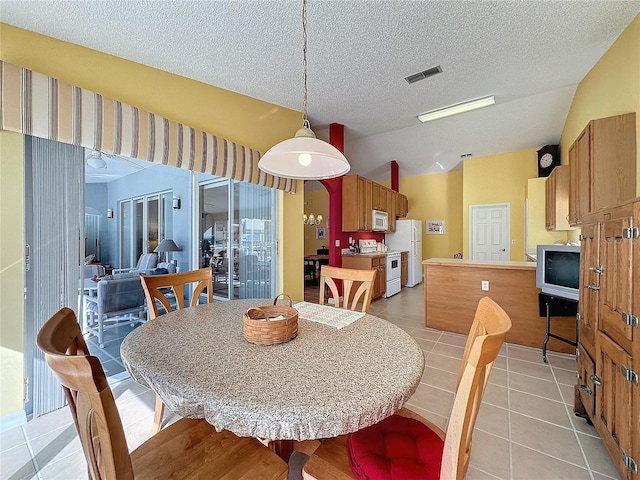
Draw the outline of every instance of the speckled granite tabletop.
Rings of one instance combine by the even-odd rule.
[[[219,430],[226,429],[238,435],[278,440],[303,440],[332,437],[355,431],[380,421],[402,407],[418,387],[424,367],[424,356],[420,347],[406,332],[384,320],[368,314],[341,330],[299,318],[299,336],[287,343],[269,346],[254,345],[244,339],[242,331],[242,315],[249,307],[269,304],[269,300],[238,300],[198,306],[166,314],[139,327],[127,336],[121,346],[121,358],[133,379],[152,388],[171,410],[184,417],[204,418]]]

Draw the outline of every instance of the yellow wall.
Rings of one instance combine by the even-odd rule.
[[[322,222],[320,226],[325,228],[325,239],[316,239],[317,226],[306,225],[303,227],[304,233],[304,251],[305,255],[315,255],[322,246],[329,248],[329,233],[327,220],[329,211],[329,194],[323,185],[321,188],[313,190],[306,190],[304,194],[305,200],[304,213],[307,214],[313,213],[316,217],[319,213],[323,218]]]
[[[0,306],[0,386],[0,417],[23,409],[22,398],[23,394],[22,385],[23,374],[24,330],[23,322],[24,314],[23,286],[24,270],[24,241],[23,148],[22,134],[0,131]]]
[[[298,112],[99,52],[0,23],[0,59],[102,94],[196,128],[262,151],[293,134],[300,127],[301,117]],[[279,250],[281,254],[278,284],[293,297],[301,300],[303,296],[303,232],[301,224],[303,193],[294,195],[280,194],[281,207],[285,214],[282,218]],[[16,233],[16,225],[21,225],[25,213],[15,201],[23,198],[23,180],[4,172],[18,168],[22,173],[22,156],[16,156],[6,141],[0,144],[0,163],[2,167],[2,195],[12,191],[11,207],[3,206],[1,211],[3,231],[3,249],[20,252],[16,262],[22,262],[23,239],[13,233],[8,239],[5,232]],[[21,396],[22,382],[22,368],[9,365],[2,350],[2,384],[3,400],[0,406],[0,418],[23,408],[21,404],[12,403],[5,407],[4,392],[14,391]],[[10,329],[3,329],[3,338],[10,338],[10,343],[22,345],[23,319],[22,308],[11,312],[16,324]],[[3,296],[6,284],[19,287],[20,293],[24,282],[21,268],[3,269],[2,276]],[[21,378],[5,382],[5,365]],[[20,218],[20,223],[7,220],[14,215]],[[4,189],[5,183],[10,184],[12,189]],[[11,298],[23,298],[21,293]],[[299,183],[298,192],[302,191]]]
[[[256,149],[264,152],[274,144],[291,136],[301,125],[301,113],[223,89],[189,79],[100,52],[0,23],[0,56],[3,60],[56,78],[141,108],[148,111]]]
[[[640,136],[640,14],[631,23],[579,84],[564,126],[561,138],[561,155],[563,163],[568,163],[568,149],[590,120],[607,117],[630,112],[636,112],[637,140]],[[637,192],[640,197],[640,149],[637,149],[638,158],[637,163]]]
[[[603,118],[636,111],[636,144],[640,138],[640,14],[631,23],[579,84],[565,122],[560,143],[562,163],[567,164],[569,148],[591,119]],[[640,197],[640,149],[637,145],[636,194]],[[578,241],[580,230],[570,231],[567,238],[571,241]]]
[[[515,239],[516,244],[510,244],[510,261],[524,261],[524,210],[525,194],[528,178],[537,177],[537,154],[535,149],[532,149],[464,160],[463,166],[463,201],[462,210],[463,222],[464,258],[469,258],[469,206],[483,204],[510,203],[510,243]]]
[[[438,174],[401,178],[399,182],[399,191],[408,197],[409,209],[407,218],[421,220],[423,225],[422,240],[422,253],[423,259],[438,257],[452,258],[455,253],[463,251],[462,222],[462,170]],[[425,235],[424,230],[426,220],[445,220],[445,235]]]

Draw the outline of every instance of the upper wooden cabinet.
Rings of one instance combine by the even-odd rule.
[[[342,177],[342,232],[372,231],[372,209],[387,212],[388,216],[388,228],[386,232],[395,232],[396,216],[404,217],[407,213],[408,205],[407,198],[399,193],[359,175],[349,175]]]
[[[596,212],[604,208],[609,208],[636,197],[636,113],[631,113],[593,120],[583,130],[569,150],[570,183],[569,212],[569,221],[572,226],[581,225],[583,217],[589,213]]]
[[[406,196],[399,193],[398,192],[397,203],[397,208],[396,215],[399,217],[404,218],[407,216],[408,212],[408,200]]]
[[[372,182],[364,177],[356,175],[343,176],[342,191],[342,208],[343,212],[342,221],[342,231],[346,232],[367,231],[371,231],[372,211]]]
[[[568,216],[569,216],[569,189],[570,177],[569,166],[566,165],[556,166],[549,176],[546,181],[546,229],[551,231],[560,230],[566,230],[570,228]]]
[[[382,211],[389,213],[388,206],[388,188],[374,182],[372,182],[372,209]]]

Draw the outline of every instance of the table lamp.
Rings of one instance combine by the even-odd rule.
[[[163,252],[167,252],[165,255],[165,261],[169,261],[169,256],[168,252],[181,251],[181,250],[175,243],[172,239],[164,239],[154,250],[154,252],[162,253]]]

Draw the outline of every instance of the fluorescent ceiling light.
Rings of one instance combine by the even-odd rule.
[[[418,119],[422,122],[430,121],[466,112],[495,104],[495,97],[493,95],[479,98],[444,107],[426,112],[418,115]]]

